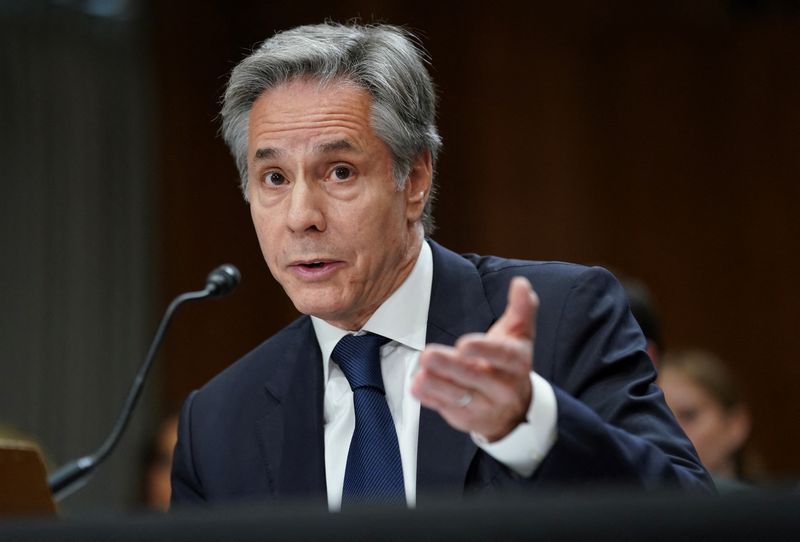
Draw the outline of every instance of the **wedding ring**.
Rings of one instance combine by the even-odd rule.
[[[456,406],[461,407],[465,407],[471,403],[473,399],[473,396],[471,392],[467,391],[465,391],[464,395],[457,401]]]

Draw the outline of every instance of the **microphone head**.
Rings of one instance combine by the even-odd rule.
[[[231,293],[239,283],[241,278],[239,270],[233,264],[223,264],[216,268],[208,275],[206,283],[206,288],[209,292],[209,297],[220,297]]]

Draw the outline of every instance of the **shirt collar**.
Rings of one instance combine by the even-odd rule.
[[[411,272],[402,284],[381,304],[364,325],[360,332],[371,332],[385,337],[418,351],[422,351],[425,345],[428,312],[429,308],[433,274],[433,263],[431,250],[427,242],[423,242],[419,255]],[[348,331],[338,328],[315,316],[311,316],[316,336],[321,350],[324,370],[324,382],[328,379],[329,363],[330,355],[338,342]]]

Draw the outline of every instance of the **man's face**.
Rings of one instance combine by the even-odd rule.
[[[251,214],[262,252],[271,272],[300,312],[317,316],[343,329],[359,329],[380,304],[400,285],[413,267],[423,237],[419,221],[430,182],[430,157],[422,157],[415,163],[404,190],[398,191],[392,175],[392,155],[387,145],[377,137],[370,124],[371,96],[365,91],[347,83],[320,86],[316,81],[296,79],[264,92],[255,102],[249,116],[248,149],[248,192]]]

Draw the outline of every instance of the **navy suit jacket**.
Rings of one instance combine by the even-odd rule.
[[[519,274],[529,278],[540,298],[533,368],[555,388],[558,415],[556,444],[530,478],[520,478],[475,446],[468,434],[453,429],[434,411],[423,407],[420,414],[417,485],[418,504],[423,506],[428,496],[445,497],[501,489],[607,486],[707,488],[711,484],[692,447],[663,401],[662,393],[653,385],[655,374],[641,331],[629,312],[623,289],[606,270],[562,263],[536,262],[456,254],[432,242],[433,278],[426,342],[451,345],[464,333],[486,331],[504,311],[510,279]],[[309,316],[303,316],[237,361],[188,398],[183,408],[173,466],[173,503],[200,502],[220,503],[238,500],[313,499],[326,502],[323,426],[323,376],[321,354]]]

